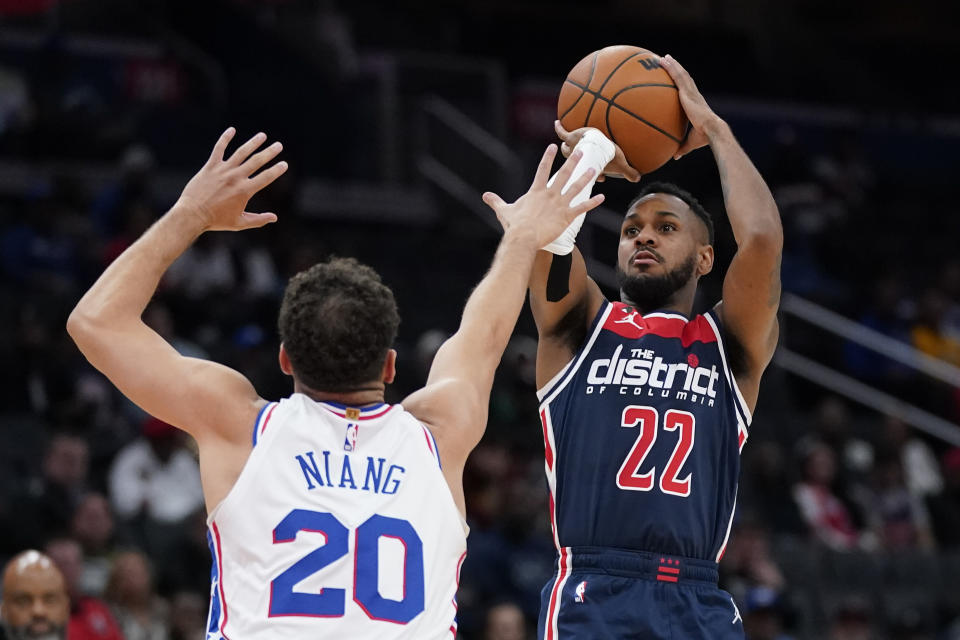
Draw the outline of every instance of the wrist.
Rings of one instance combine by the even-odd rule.
[[[176,223],[178,228],[194,237],[198,236],[210,228],[210,226],[203,208],[181,198],[174,205],[167,213],[164,217]]]
[[[724,138],[732,134],[731,130],[726,122],[718,116],[715,115],[702,126],[702,131],[706,136],[711,144]]]
[[[501,246],[508,247],[521,251],[529,251],[534,254],[540,248],[537,234],[533,230],[515,227],[512,227],[506,230],[501,241]]]

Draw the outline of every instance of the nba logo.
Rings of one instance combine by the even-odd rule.
[[[583,581],[578,584],[575,590],[575,602],[580,603],[585,602],[585,589],[588,581]]]
[[[343,447],[345,451],[351,452],[356,449],[357,439],[358,425],[351,423],[347,426],[346,434]]]

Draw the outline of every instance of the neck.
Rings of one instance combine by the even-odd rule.
[[[332,402],[349,406],[360,407],[384,402],[385,386],[383,382],[372,382],[365,384],[354,390],[341,392],[331,392],[314,390],[296,381],[294,385],[294,391],[305,395],[317,402]]]
[[[665,303],[655,308],[644,308],[632,300],[621,290],[620,295],[621,301],[635,308],[643,315],[656,311],[672,312],[681,314],[690,317],[692,313],[697,287],[697,283],[695,279],[691,285],[684,286],[667,299]]]

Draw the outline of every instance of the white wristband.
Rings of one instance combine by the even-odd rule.
[[[588,169],[592,168],[596,171],[593,179],[572,199],[571,206],[576,206],[589,198],[597,178],[606,166],[615,157],[615,145],[598,130],[592,128],[586,131],[574,150],[580,150],[583,155],[561,192],[566,192]],[[576,237],[583,223],[586,214],[581,214],[567,227],[561,235],[542,249],[558,255],[566,255],[572,252]],[[553,184],[556,174],[549,180],[548,185]]]

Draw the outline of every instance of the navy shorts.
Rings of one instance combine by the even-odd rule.
[[[744,634],[740,614],[731,596],[717,587],[717,567],[716,562],[625,550],[593,547],[563,547],[559,555],[557,575],[543,588],[537,638],[541,640],[743,640]]]

